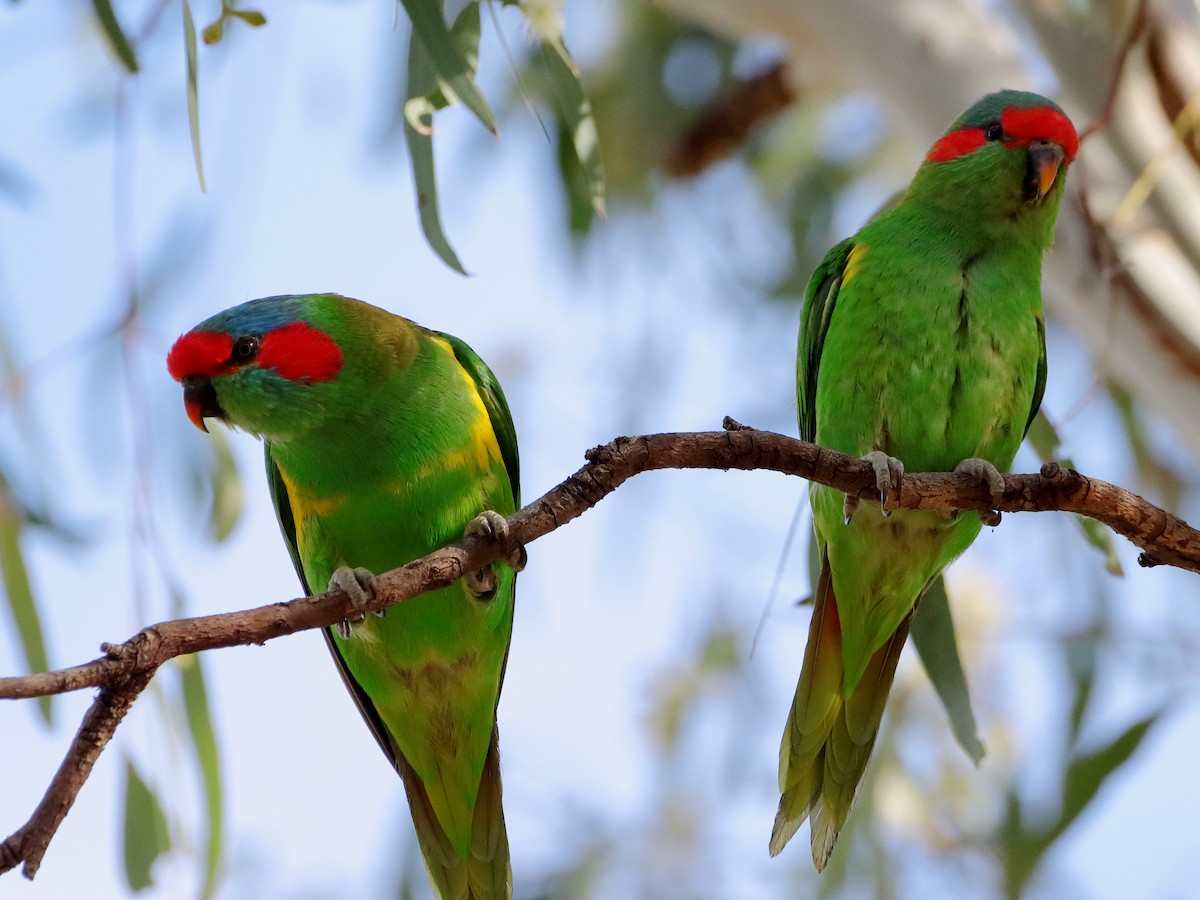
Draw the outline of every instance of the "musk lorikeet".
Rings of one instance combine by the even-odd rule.
[[[465,343],[368,304],[331,293],[260,298],[217,314],[178,339],[167,358],[170,374],[183,385],[187,414],[200,429],[211,416],[263,438],[269,485],[283,535],[307,594],[337,585],[363,603],[373,589],[373,575],[421,557],[469,532],[504,529],[503,517],[519,507],[517,443],[506,400],[491,370]],[[524,562],[522,555],[384,611],[324,631],[325,640],[360,711],[403,782],[431,883],[442,900],[509,898],[513,889],[502,803],[496,713],[513,622],[515,572]]]
[[[814,485],[810,494],[820,565],[807,647],[780,749],[780,802],[770,841],[771,854],[778,854],[806,818],[810,819],[812,859],[822,870],[849,813],[875,740],[899,656],[917,603],[929,585],[978,535],[982,518],[972,513],[949,517],[926,511],[890,511],[902,471],[971,471],[997,496],[1003,485],[998,470],[1008,470],[1042,398],[1046,377],[1045,343],[1040,283],[1043,253],[1050,247],[1066,174],[1080,143],[1074,128],[1059,106],[1036,94],[1006,90],[978,100],[935,143],[899,201],[829,252],[808,283],[801,318],[797,365],[798,414],[801,438],[873,461],[882,504],[863,507],[831,488]]]

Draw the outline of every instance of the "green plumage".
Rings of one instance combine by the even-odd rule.
[[[504,396],[488,367],[462,342],[360,302],[333,294],[255,300],[205,321],[196,331],[262,335],[299,321],[333,339],[342,357],[337,374],[327,379],[284,378],[277,371],[251,364],[210,378],[226,421],[264,437],[268,478],[279,521],[297,570],[309,594],[321,592],[339,567],[363,567],[379,574],[461,538],[465,526],[485,508],[507,516],[519,506],[517,444]],[[511,635],[515,573],[498,564],[496,591],[488,597],[476,597],[461,583],[413,599],[354,625],[348,640],[329,628],[324,635],[344,680],[385,754],[402,777],[431,882],[442,899],[510,897],[511,875],[502,806],[495,714]]]
[[[1046,369],[1040,286],[1041,258],[1051,242],[1067,166],[1075,152],[1074,131],[1056,106],[1036,95],[1009,91],[986,97],[964,114],[934,148],[900,201],[832,250],[810,280],[803,308],[796,371],[801,438],[857,456],[881,450],[914,472],[952,470],[965,459],[978,458],[1006,471],[1042,398]],[[778,853],[805,819],[811,817],[813,862],[823,869],[849,811],[873,745],[915,604],[932,580],[976,538],[981,524],[975,513],[949,518],[934,513],[898,510],[886,518],[875,504],[864,504],[846,525],[841,493],[814,484],[811,499],[821,564],[808,645],[781,746],[779,811],[771,837],[771,853]],[[1022,133],[1036,127],[1050,127],[1050,134]]]

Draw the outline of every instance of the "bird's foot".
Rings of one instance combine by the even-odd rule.
[[[329,590],[340,589],[349,596],[354,606],[361,610],[376,594],[375,576],[370,570],[361,567],[353,568],[341,565],[333,573],[329,582]],[[343,640],[350,639],[354,626],[365,620],[365,612],[359,612],[356,617],[344,619],[334,626],[337,635]],[[383,617],[385,610],[380,610],[373,613],[378,617]]]
[[[900,460],[876,449],[861,457],[872,464],[875,476],[882,514],[886,517],[898,506],[904,471],[904,465]]]
[[[493,540],[502,540],[507,537],[509,529],[505,517],[492,510],[485,510],[469,522],[464,530],[464,536],[480,536]],[[488,565],[464,575],[464,581],[470,593],[478,599],[490,599],[498,585],[498,579],[493,565]],[[519,546],[502,561],[516,572],[520,572],[525,568],[527,561],[527,554],[524,546]]]
[[[977,480],[988,489],[993,506],[998,506],[1002,499],[1005,487],[1003,476],[993,464],[984,459],[972,457],[963,460],[955,468],[954,472],[968,474]],[[998,525],[1001,520],[1001,513],[995,508],[978,512],[983,525],[991,527]]]
[[[871,463],[874,472],[881,510],[885,519],[898,506],[904,469],[903,463],[899,459],[892,457],[880,450],[874,450],[860,458]],[[859,504],[859,497],[847,495],[844,502],[843,510],[845,523],[849,524]]]

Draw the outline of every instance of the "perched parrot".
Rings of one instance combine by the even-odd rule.
[[[373,573],[393,569],[470,533],[504,531],[503,517],[519,507],[517,441],[506,401],[494,374],[465,343],[360,301],[331,293],[256,299],[217,314],[179,338],[168,355],[168,372],[183,385],[187,416],[204,431],[206,418],[218,418],[264,439],[268,483],[285,540],[306,593],[339,586],[362,604],[374,592]],[[496,713],[513,622],[515,573],[523,564],[523,552],[445,588],[323,632],[329,649],[363,717],[403,782],[431,883],[440,900],[509,898],[513,889],[502,803]]]
[[[810,495],[821,568],[801,674],[782,740],[779,775],[781,798],[770,841],[771,855],[778,854],[807,817],[810,821],[812,857],[817,870],[823,869],[850,811],[873,745],[915,607],[932,580],[974,540],[981,528],[981,516],[898,510],[890,514],[904,467],[912,471],[968,471],[986,485],[997,500],[1004,484],[999,471],[1008,469],[1041,402],[1046,379],[1045,342],[1040,283],[1043,253],[1050,247],[1066,174],[1080,143],[1074,127],[1058,106],[1037,94],[1004,90],[984,97],[963,113],[935,143],[899,201],[829,252],[808,283],[802,311],[797,362],[798,415],[801,438],[872,461],[882,504],[857,510],[857,499],[815,484]]]

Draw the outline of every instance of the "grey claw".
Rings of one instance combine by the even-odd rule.
[[[850,525],[854,515],[859,505],[860,501],[857,496],[846,494],[844,500],[843,508],[844,522],[845,525]]]
[[[491,540],[503,540],[507,537],[509,530],[506,518],[493,510],[485,510],[469,522],[464,530],[466,536],[483,536]],[[497,588],[498,580],[492,566],[490,565],[474,572],[468,573],[463,577],[468,589],[477,598],[488,598]],[[527,554],[523,546],[519,546],[503,560],[515,572],[520,572],[525,568],[527,561]]]
[[[1005,488],[1003,476],[992,463],[984,459],[972,457],[963,460],[955,468],[954,472],[968,474],[981,483],[989,492],[993,506],[997,506],[1001,503]],[[984,524],[993,527],[999,524],[1001,516],[997,510],[993,509],[988,511],[980,512],[980,517]]]
[[[880,506],[885,518],[894,509],[898,507],[904,471],[903,462],[879,450],[874,450],[860,458],[871,463],[880,497]]]
[[[376,595],[375,576],[371,571],[362,567],[352,568],[345,566],[339,566],[329,579],[329,590],[339,589],[348,595],[356,608],[361,609]],[[365,614],[361,613],[357,617],[344,619],[334,626],[337,634],[343,640],[349,639],[353,631],[353,626],[365,620]],[[383,617],[385,610],[374,611],[374,616]]]

